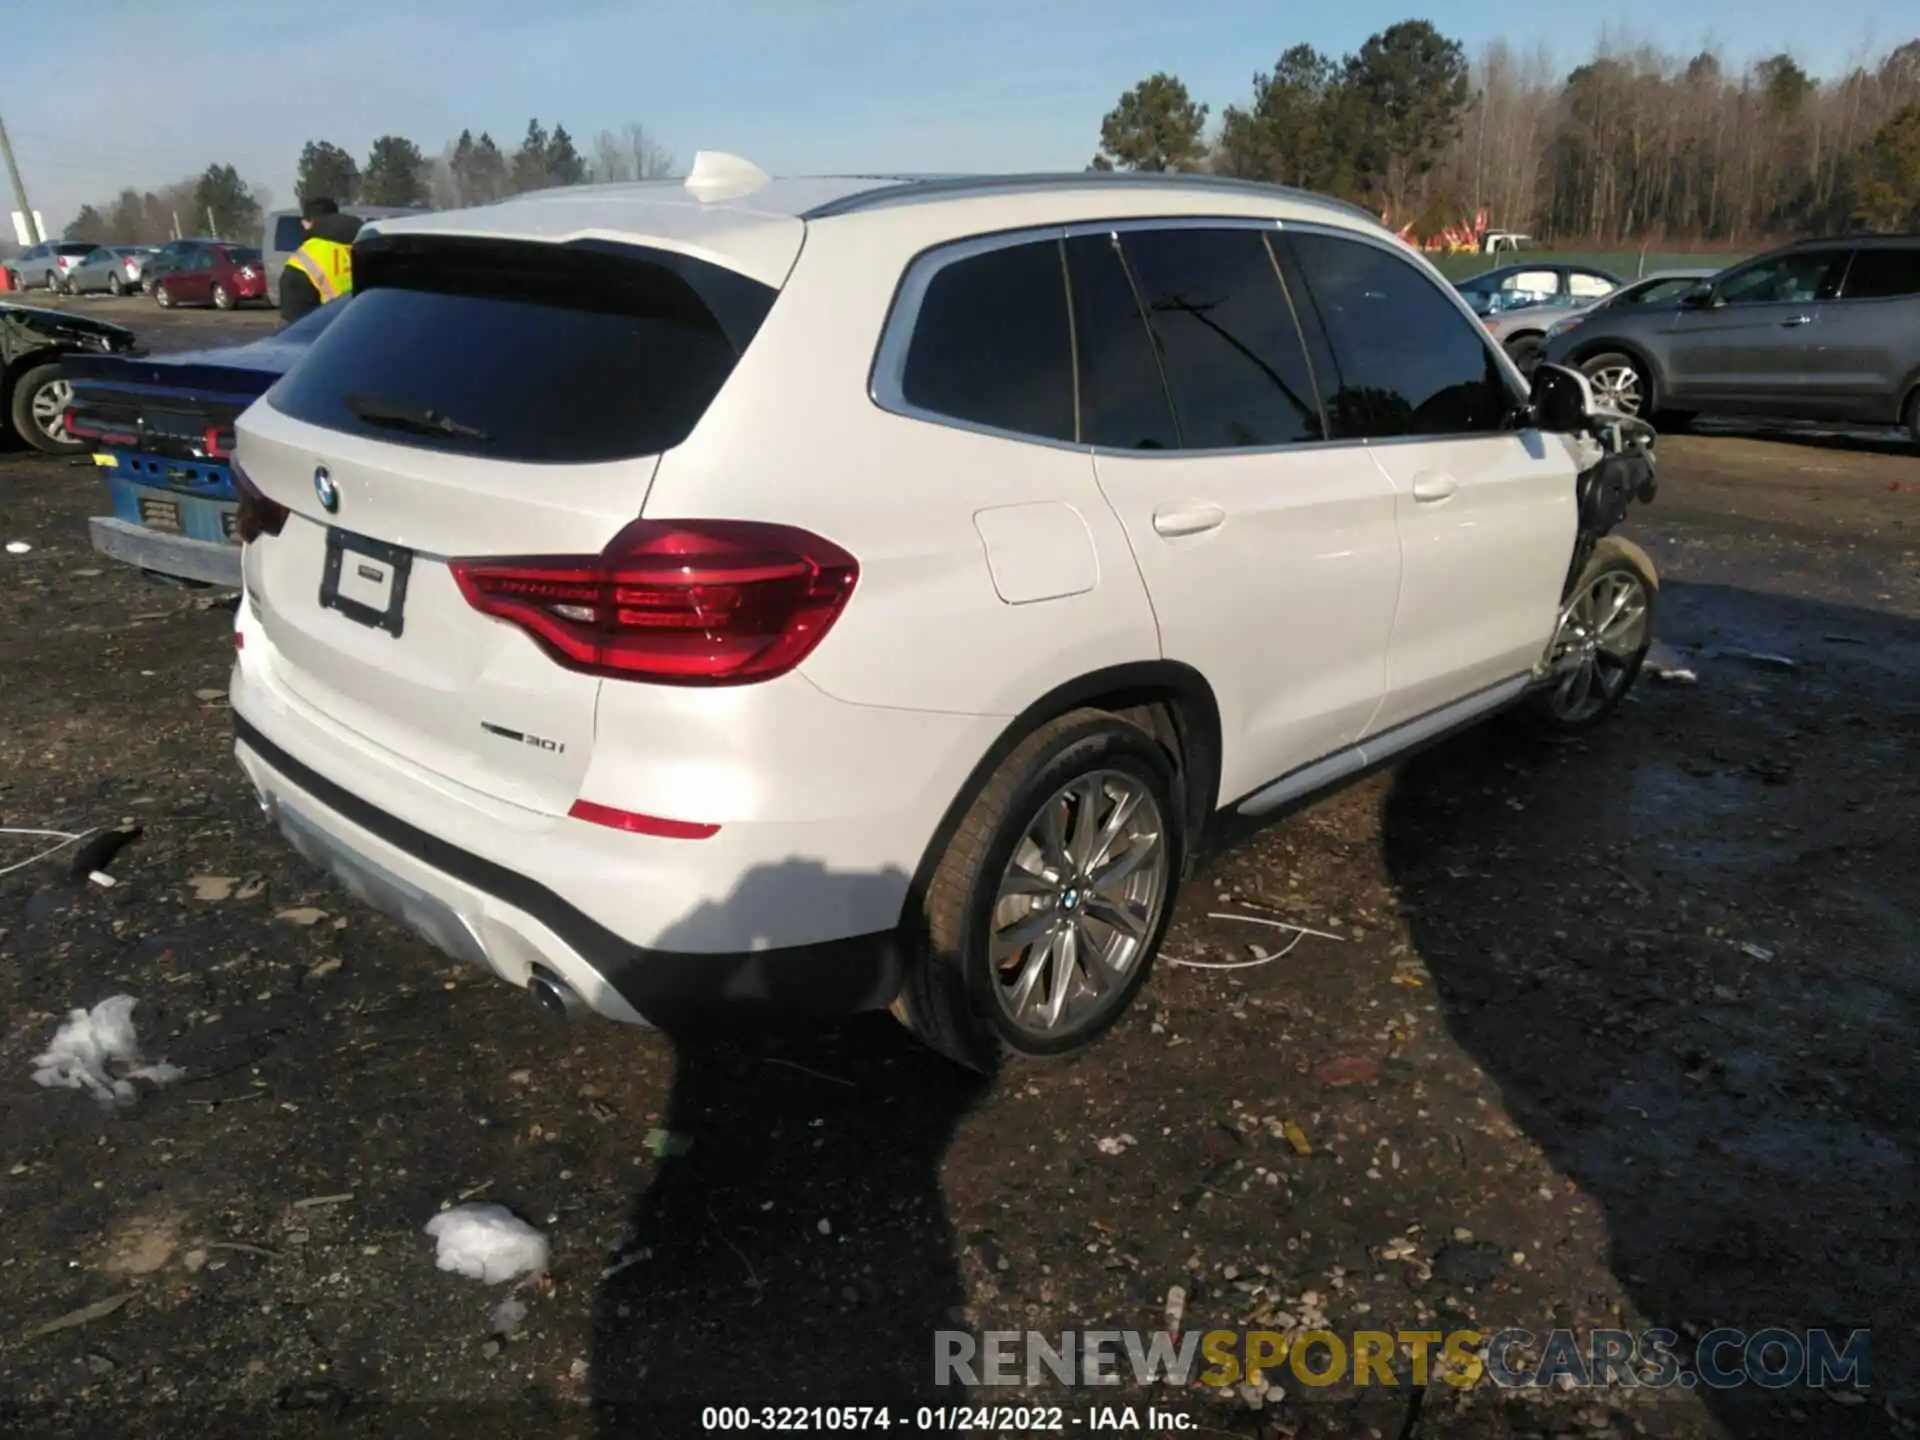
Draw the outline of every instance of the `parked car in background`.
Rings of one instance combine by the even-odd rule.
[[[448,952],[489,966],[547,1009],[672,1025],[716,1012],[793,1018],[889,1006],[920,1038],[967,1064],[1077,1050],[1105,1031],[1139,993],[1191,866],[1236,822],[1277,813],[1470,722],[1524,703],[1559,731],[1595,725],[1625,700],[1652,638],[1657,582],[1644,555],[1608,532],[1653,483],[1647,460],[1602,473],[1584,446],[1594,422],[1578,375],[1542,368],[1531,396],[1450,284],[1357,206],[1216,176],[1107,174],[931,180],[771,179],[741,161],[701,153],[685,183],[574,188],[448,214],[377,221],[356,245],[354,298],[298,364],[237,421],[243,584],[231,688],[237,755],[267,812],[299,851]]]
[[[1546,305],[1564,307],[1592,302],[1615,292],[1623,283],[1620,277],[1599,268],[1552,262],[1531,262],[1497,267],[1456,283],[1456,287],[1476,314],[1484,318],[1511,310]]]
[[[97,247],[87,242],[44,242],[29,249],[8,265],[10,275],[16,277],[19,289],[46,288],[55,294],[64,291],[66,274]]]
[[[301,211],[295,208],[270,211],[264,219],[261,248],[267,275],[269,301],[278,306],[280,279],[287,261],[307,236],[301,224]],[[366,222],[389,217],[430,213],[423,207],[345,206],[344,211]]]
[[[307,348],[346,308],[351,298],[318,309],[291,327],[249,344],[145,358],[102,356],[72,359],[64,367],[71,390],[66,428],[75,441],[93,447],[95,463],[107,472],[112,513],[91,517],[89,528],[95,550],[160,578],[238,588],[240,575],[235,488],[229,468],[235,418],[294,364]]]
[[[261,252],[253,247],[214,242],[203,244],[152,282],[151,293],[160,307],[210,305],[223,310],[233,310],[244,304],[266,302],[268,289]]]
[[[1905,425],[1920,444],[1920,236],[1861,236],[1798,242],[1734,266],[1662,302],[1600,308],[1548,341],[1546,358],[1577,367],[1587,375],[1601,404],[1672,427],[1702,412],[1872,425]]]
[[[128,356],[141,354],[134,332],[116,324],[72,312],[28,306],[0,299],[0,423],[8,426],[31,447],[47,453],[68,453],[86,448],[67,433],[65,418],[72,393],[63,371],[63,362],[72,357],[91,354]]]
[[[106,293],[116,296],[138,291],[143,263],[152,252],[150,247],[130,246],[98,246],[69,271],[66,278],[67,292],[73,294]]]
[[[155,282],[162,276],[178,268],[190,268],[198,262],[202,247],[228,243],[215,238],[201,237],[185,237],[165,243],[143,263],[142,289],[150,293]]]
[[[1578,265],[1507,265],[1459,283],[1457,287],[1494,337],[1523,371],[1530,371],[1542,355],[1547,328],[1555,317],[1584,310],[1616,293],[1622,282],[1607,272]]]

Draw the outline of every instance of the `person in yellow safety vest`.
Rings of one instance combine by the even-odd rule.
[[[307,236],[288,261],[281,277],[279,309],[283,324],[290,324],[325,304],[352,293],[352,244],[363,222],[357,217],[341,214],[335,201],[317,196],[303,204],[302,227]]]

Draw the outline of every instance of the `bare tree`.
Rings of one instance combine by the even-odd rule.
[[[676,169],[675,157],[640,123],[630,122],[617,131],[607,130],[600,131],[594,141],[591,177],[595,182],[645,181],[670,178]]]

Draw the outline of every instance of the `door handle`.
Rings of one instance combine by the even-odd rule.
[[[1782,328],[1789,328],[1812,324],[1813,316],[1803,314],[1793,317],[1781,322]]]
[[[1445,473],[1425,472],[1415,477],[1412,486],[1412,493],[1415,500],[1424,503],[1443,501],[1457,492],[1458,484],[1454,477]]]
[[[1153,516],[1153,527],[1158,534],[1169,538],[1200,533],[1217,527],[1225,520],[1225,512],[1220,506],[1208,503],[1190,503],[1157,509]]]

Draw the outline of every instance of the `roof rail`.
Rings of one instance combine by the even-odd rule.
[[[1300,200],[1331,206],[1379,227],[1379,217],[1358,204],[1298,188],[1225,176],[1179,172],[1089,171],[983,175],[900,177],[875,188],[823,203],[799,217],[809,221],[893,206],[987,194],[1004,194],[1056,189],[1174,188]]]

